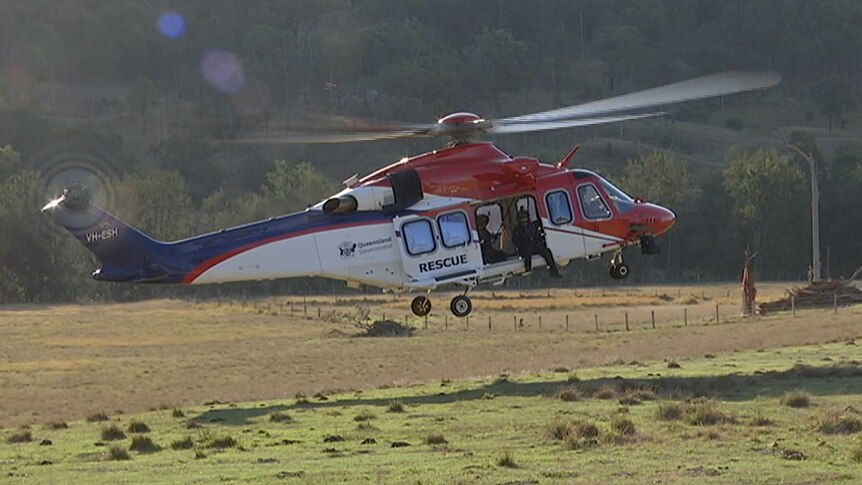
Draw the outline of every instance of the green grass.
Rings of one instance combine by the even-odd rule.
[[[117,417],[110,423],[71,421],[66,429],[39,427],[32,442],[7,443],[18,430],[0,430],[0,474],[7,483],[291,483],[299,477],[300,483],[572,483],[778,483],[791,477],[794,483],[862,483],[862,377],[858,362],[862,361],[862,346],[842,343],[725,354],[680,361],[681,368],[669,370],[663,360],[577,369],[579,382],[567,382],[564,372],[510,376],[507,380],[453,381],[441,387],[439,378],[426,385],[327,394],[328,400],[299,403],[294,399],[184,407],[183,412],[196,428],[164,411]],[[103,427],[124,431],[133,423],[147,423],[151,431],[115,445],[96,442]],[[783,403],[796,392],[810,397],[810,407],[793,407]],[[560,389],[577,389],[577,400],[562,400]],[[620,405],[622,398],[637,400],[637,405]],[[53,446],[38,446],[42,439],[51,439]],[[289,426],[275,416],[290,415]],[[410,446],[391,447],[400,442]]]

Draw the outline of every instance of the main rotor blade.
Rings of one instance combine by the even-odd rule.
[[[495,124],[508,124],[553,121],[557,120],[609,114],[620,111],[630,111],[714,97],[767,88],[778,84],[782,77],[776,72],[756,72],[728,71],[615,97],[548,111],[496,120]]]
[[[228,140],[227,143],[253,144],[257,143],[266,144],[314,144],[337,143],[395,139],[413,137],[429,137],[435,135],[430,128],[403,129],[389,128],[393,131],[349,131],[339,132],[335,131],[329,132],[289,132],[283,135],[273,136],[265,136]]]
[[[633,120],[658,116],[665,114],[664,112],[656,112],[643,114],[614,116],[608,117],[585,118],[570,120],[544,121],[502,124],[498,125],[496,124],[485,131],[489,133],[516,133],[538,131],[577,127],[589,126]]]

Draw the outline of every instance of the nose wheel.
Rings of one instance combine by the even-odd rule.
[[[450,307],[451,312],[457,317],[465,317],[471,313],[472,309],[472,302],[470,298],[465,295],[458,295],[451,300]]]
[[[620,280],[624,279],[628,277],[630,272],[629,268],[623,261],[622,252],[618,252],[610,262],[609,273],[611,277],[616,280]]]
[[[431,310],[431,303],[430,299],[426,296],[422,295],[414,298],[411,303],[411,309],[414,315],[421,317],[425,316],[429,314]]]

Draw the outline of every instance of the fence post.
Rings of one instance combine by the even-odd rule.
[[[307,296],[304,296],[303,305],[304,316],[307,317],[308,315],[307,300]]]
[[[466,329],[469,330],[470,322],[470,318],[468,314],[466,317]]]
[[[513,315],[513,327],[516,332],[518,330],[517,323],[517,316],[515,315]]]
[[[716,304],[715,309],[715,319],[716,323],[719,323],[719,306],[720,305]]]
[[[490,333],[492,330],[492,318],[489,314],[488,321],[488,327]]]
[[[838,312],[838,298],[837,291],[833,293],[833,299],[834,313],[837,314]]]
[[[565,316],[566,328],[567,333],[569,330],[569,316],[567,313]]]
[[[321,317],[321,309],[319,306],[317,309],[317,314],[319,320]]]
[[[542,328],[542,317],[540,314],[538,317],[538,327],[540,331]]]
[[[384,321],[386,320],[386,316],[385,313],[386,312],[382,313],[382,320]]]
[[[444,315],[444,330],[447,330],[448,328],[448,314]]]
[[[688,322],[687,313],[687,309],[688,308],[684,307],[684,326],[687,326]]]
[[[656,327],[655,318],[655,311],[653,310],[651,310],[651,324],[653,329],[657,328]]]
[[[599,331],[598,315],[596,314],[594,314],[594,319],[596,331]]]
[[[625,327],[626,331],[629,331],[629,316],[628,312],[625,312]]]
[[[424,328],[427,329],[428,327],[428,317],[427,313],[424,317]]]
[[[795,316],[796,314],[796,308],[795,299],[795,295],[792,295],[791,298],[791,305],[792,315]]]

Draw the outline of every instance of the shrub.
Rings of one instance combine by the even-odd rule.
[[[512,452],[508,450],[497,459],[496,463],[499,467],[512,468],[518,468],[518,466],[514,459],[514,456]]]
[[[443,445],[448,444],[448,442],[443,435],[439,434],[435,434],[433,435],[429,435],[426,439],[426,444],[431,445]]]
[[[208,456],[204,452],[200,450],[196,450],[195,453],[194,458],[197,459],[204,459]]]
[[[192,438],[190,436],[186,436],[186,437],[180,440],[176,440],[171,443],[171,449],[176,450],[191,449],[194,445]]]
[[[52,421],[54,422],[47,423],[45,426],[46,429],[57,430],[66,429],[68,428],[68,424],[66,422],[62,421]]]
[[[611,420],[610,425],[610,429],[615,433],[621,435],[627,436],[635,434],[636,430],[634,423],[626,417],[621,415],[615,415]]]
[[[675,421],[680,420],[684,417],[685,413],[683,406],[679,403],[667,401],[669,402],[660,402],[656,411],[656,419],[663,421]]]
[[[141,453],[153,453],[161,450],[161,448],[157,445],[147,436],[135,436],[132,440],[129,449]]]
[[[173,408],[172,413],[172,417],[177,418],[181,418],[186,417],[184,413],[181,409],[177,408]]]
[[[127,431],[130,433],[146,433],[150,432],[150,429],[146,423],[139,421],[133,421],[128,424]]]
[[[86,420],[89,422],[97,422],[108,421],[108,417],[105,413],[101,412],[97,412],[99,413],[94,413],[87,416]]]
[[[395,413],[400,413],[404,412],[404,403],[399,400],[392,400],[388,402],[387,412]]]
[[[614,399],[617,395],[617,390],[612,386],[608,385],[604,385],[596,390],[592,393],[592,397],[605,400]]]
[[[129,460],[130,456],[128,452],[125,447],[118,445],[114,445],[110,447],[108,457],[111,460],[120,461],[125,460]]]
[[[111,425],[106,427],[102,428],[101,433],[101,437],[103,441],[108,441],[121,440],[126,438],[125,433],[120,428],[115,425]]]
[[[376,415],[369,411],[369,410],[365,410],[354,416],[354,421],[358,422],[362,422],[369,421],[375,419],[376,419]]]
[[[822,433],[827,434],[853,434],[862,431],[862,421],[857,417],[835,410],[831,410],[822,414],[816,418],[816,429]]]
[[[751,424],[753,426],[769,426],[773,424],[772,420],[766,416],[765,416],[759,411],[752,417]]]
[[[850,459],[854,462],[858,463],[862,463],[862,442],[858,442],[852,449],[851,447],[850,455]]]
[[[12,444],[30,442],[33,440],[31,431],[27,430],[21,430],[21,431],[13,434],[6,438],[6,443]]]
[[[811,404],[811,396],[803,390],[796,390],[785,393],[780,399],[780,403],[783,405],[794,408],[798,408],[809,407]]]
[[[286,423],[290,423],[294,422],[294,418],[287,413],[278,411],[270,414],[270,421],[273,422]]]

